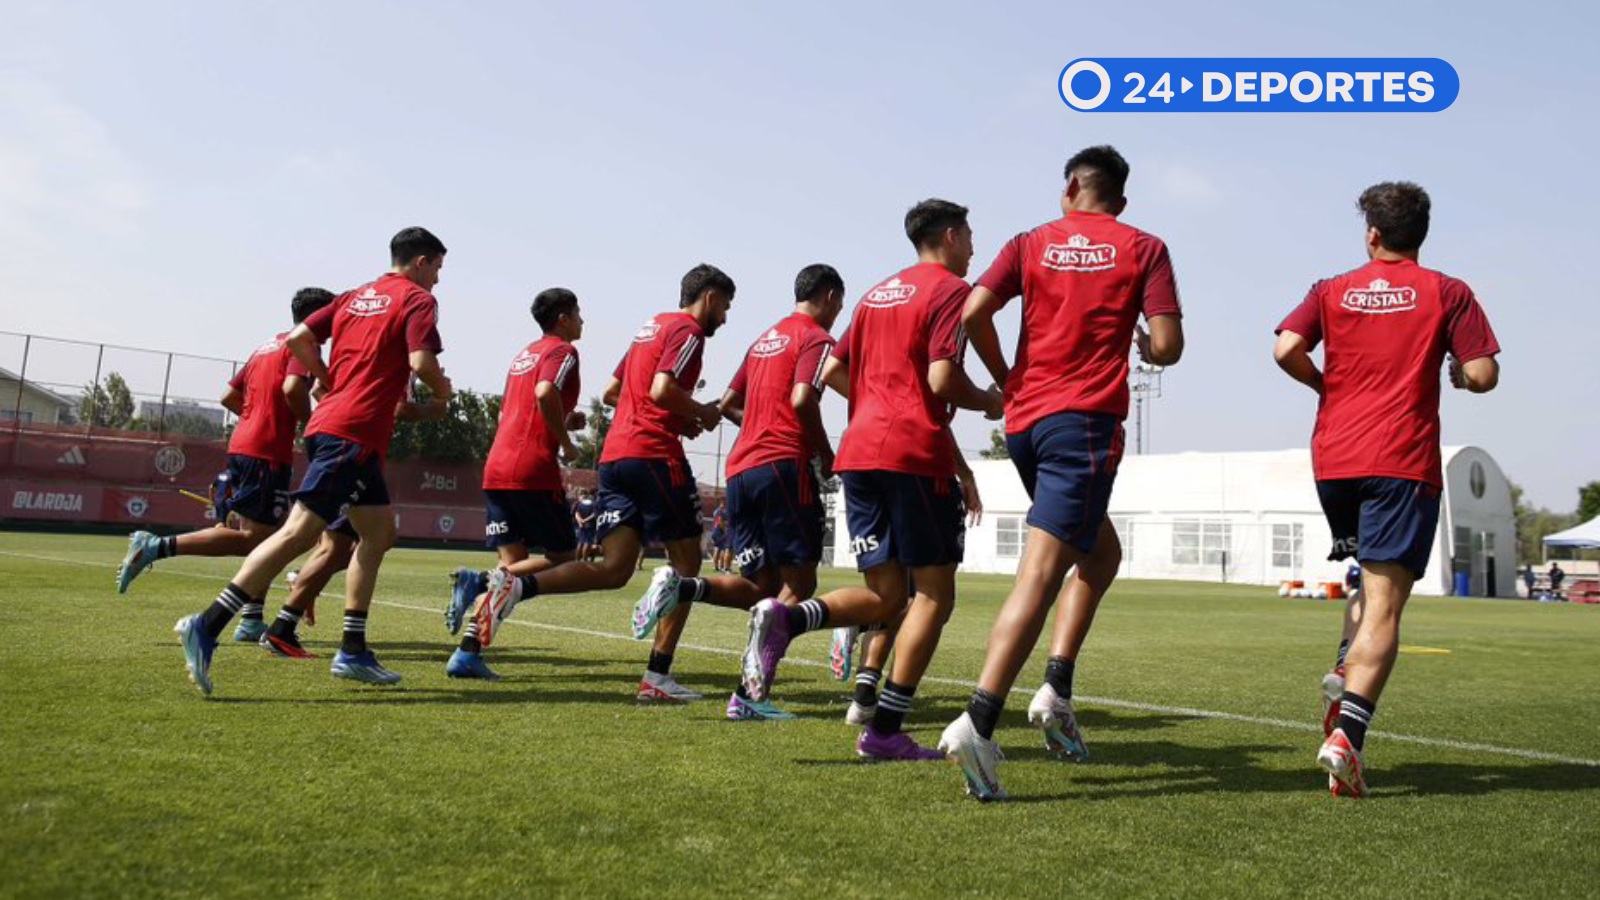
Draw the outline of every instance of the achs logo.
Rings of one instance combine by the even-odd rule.
[[[878,308],[885,308],[905,304],[915,295],[916,286],[904,284],[896,277],[870,290],[862,302],[866,306]]]
[[[1416,292],[1413,288],[1404,286],[1391,286],[1386,280],[1376,279],[1365,289],[1351,289],[1346,291],[1341,304],[1344,309],[1365,314],[1386,314],[1410,311],[1416,309]]]
[[[1091,272],[1107,270],[1115,267],[1116,247],[1110,244],[1094,244],[1083,234],[1074,234],[1063,244],[1050,244],[1045,249],[1041,263],[1044,267],[1058,271]]]
[[[769,358],[782,353],[789,345],[792,339],[787,335],[783,334],[773,328],[752,346],[750,355],[760,358]]]
[[[541,354],[524,349],[517,356],[513,361],[510,368],[510,374],[514,376],[526,374],[538,364]]]
[[[350,301],[346,309],[352,315],[360,317],[367,317],[385,314],[391,304],[392,300],[388,295],[380,294],[370,287]]]
[[[640,328],[633,338],[633,343],[647,343],[653,340],[660,331],[660,325],[656,322],[652,320]]]

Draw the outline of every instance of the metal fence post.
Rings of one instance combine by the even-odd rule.
[[[103,343],[98,345],[97,362],[94,377],[89,394],[89,410],[86,423],[86,434],[92,436],[95,418],[98,413],[98,399],[100,392],[100,384],[105,346]]]
[[[13,418],[14,424],[14,430],[20,432],[22,417],[22,404],[24,396],[24,390],[31,346],[31,335],[26,335],[20,371],[18,375],[18,384]]]
[[[157,433],[164,437],[164,424],[167,407],[173,358],[173,354],[169,352],[166,356],[166,364],[160,410],[158,414],[158,424]]]

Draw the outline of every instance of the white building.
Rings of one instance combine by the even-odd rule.
[[[1317,497],[1308,450],[1167,454],[1124,457],[1109,511],[1125,548],[1122,577],[1276,585],[1285,580],[1342,581],[1346,563],[1326,561],[1332,539]],[[1415,592],[1434,596],[1453,592],[1456,571],[1469,574],[1469,594],[1514,597],[1517,564],[1514,514],[1509,483],[1494,460],[1480,448],[1444,448],[1445,488],[1433,558]],[[1014,574],[1026,531],[1027,496],[1010,461],[972,461],[985,509],[982,524],[967,531],[964,571]],[[834,559],[838,565],[853,565],[841,502],[836,510]]]

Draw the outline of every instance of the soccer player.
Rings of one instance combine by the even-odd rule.
[[[720,573],[731,572],[731,548],[728,527],[728,510],[725,501],[720,502],[713,512],[713,520],[711,533],[712,559],[714,570]]]
[[[328,389],[304,431],[310,462],[285,525],[251,552],[236,575],[206,611],[180,619],[175,629],[180,636],[190,677],[205,695],[214,687],[208,672],[219,633],[247,601],[263,595],[274,577],[317,542],[329,523],[343,514],[359,536],[347,576],[343,640],[330,668],[334,676],[378,684],[398,683],[400,675],[382,667],[366,643],[367,619],[380,563],[395,539],[395,523],[383,474],[383,460],[412,373],[432,390],[432,407],[441,409],[452,395],[452,385],[436,359],[442,347],[437,328],[437,303],[430,291],[438,281],[447,248],[426,229],[412,227],[398,232],[390,243],[392,268],[377,280],[345,294],[295,327],[286,340],[297,360]],[[329,364],[321,360],[317,347],[332,338]]]
[[[1423,576],[1437,529],[1442,482],[1439,409],[1441,368],[1448,352],[1451,385],[1477,394],[1493,390],[1499,381],[1498,342],[1482,308],[1465,282],[1418,265],[1419,250],[1429,230],[1431,201],[1423,188],[1409,182],[1385,182],[1366,188],[1356,204],[1365,217],[1368,264],[1317,283],[1278,328],[1274,359],[1289,376],[1315,390],[1320,400],[1312,441],[1313,471],[1334,540],[1330,561],[1354,557],[1361,567],[1361,592],[1348,603],[1336,667],[1324,678],[1326,739],[1317,756],[1334,796],[1364,797],[1363,750],[1367,728],[1396,659],[1401,615],[1416,579]],[[1323,344],[1323,365],[1320,370],[1309,354]]]
[[[973,251],[966,207],[932,198],[917,204],[905,216],[905,232],[917,252],[917,262],[867,290],[823,375],[849,397],[849,419],[833,468],[843,476],[851,543],[868,589],[842,605],[827,597],[801,604],[803,627],[789,627],[776,648],[763,648],[764,667],[798,633],[828,626],[890,624],[904,612],[892,668],[870,721],[855,745],[859,756],[879,760],[941,759],[941,754],[918,745],[901,727],[955,602],[955,573],[963,553],[965,516],[981,512],[979,496],[950,430],[951,406],[983,411],[992,419],[1001,416],[1000,391],[977,389],[960,364],[965,344],[959,316],[971,287],[964,281]],[[908,606],[911,579],[916,591]]]
[[[1060,218],[1020,234],[1007,243],[975,286],[962,317],[974,348],[997,382],[1005,385],[1006,446],[1032,501],[1026,520],[1029,528],[1016,580],[992,627],[982,674],[967,711],[945,730],[938,746],[960,764],[971,794],[984,801],[1004,797],[995,770],[999,755],[992,736],[1008,694],[1040,635],[1052,606],[1060,601],[1043,682],[1029,706],[1029,721],[1044,732],[1046,747],[1061,757],[1080,760],[1088,756],[1070,701],[1075,664],[1100,602],[1121,565],[1121,545],[1106,513],[1123,447],[1122,423],[1129,411],[1129,349],[1134,343],[1145,362],[1165,366],[1178,363],[1183,347],[1181,312],[1168,253],[1162,240],[1121,222],[1129,165],[1112,146],[1094,146],[1076,153],[1065,165]],[[1008,365],[993,322],[994,315],[1019,293],[1024,298],[1015,365]],[[1148,335],[1136,325],[1141,313],[1149,324]]]
[[[288,333],[281,333],[255,351],[230,382],[220,404],[239,417],[228,445],[227,471],[221,479],[230,486],[226,496],[216,501],[217,526],[167,538],[141,530],[131,535],[129,549],[118,570],[118,593],[126,593],[133,580],[157,560],[180,556],[222,557],[247,555],[282,524],[287,510],[296,427],[311,415],[310,384],[306,371],[295,361],[285,341]],[[247,601],[233,637],[236,642],[257,642],[267,630],[262,620],[264,596]],[[295,325],[333,301],[333,294],[325,289],[308,287],[297,291],[290,306]],[[229,514],[235,515],[238,528],[229,526]]]
[[[698,383],[705,341],[724,324],[736,290],[733,280],[718,268],[702,263],[685,274],[680,285],[680,310],[656,315],[639,330],[604,392],[603,400],[617,409],[600,458],[597,531],[604,555],[600,563],[575,560],[531,575],[512,576],[500,569],[490,575],[487,606],[501,620],[520,602],[543,594],[562,594],[619,589],[629,582],[646,540],[664,543],[670,565],[657,569],[648,592],[634,611],[633,634],[640,639],[656,629],[655,641],[636,698],[642,702],[689,702],[702,696],[673,680],[669,670],[692,600],[707,599],[719,604],[732,601],[706,598],[705,582],[697,578],[703,560],[701,510],[696,483],[681,442],[716,426],[721,416],[718,404],[695,401],[692,392]],[[747,610],[759,597],[745,600],[738,608]]]
[[[599,550],[596,538],[596,530],[597,508],[594,496],[588,489],[582,489],[574,510],[574,517],[579,539],[578,558],[587,561],[592,560]]]
[[[581,338],[584,322],[576,294],[564,288],[549,288],[536,296],[530,310],[543,335],[520,351],[510,364],[495,438],[484,467],[483,486],[487,512],[486,535],[488,545],[497,551],[502,578],[529,575],[576,558],[577,535],[563,485],[560,462],[577,456],[569,431],[584,427],[585,417],[576,410],[580,389],[579,356],[573,343]],[[495,616],[482,602],[445,669],[449,677],[499,680],[481,658],[481,649],[492,641]],[[456,587],[446,611],[446,622],[452,634],[458,630],[469,605],[481,593],[476,585],[488,583],[475,572],[463,568],[456,573]],[[543,556],[530,557],[529,546],[543,549]]]

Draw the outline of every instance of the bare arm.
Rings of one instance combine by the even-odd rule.
[[[999,296],[980,284],[972,290],[965,304],[962,319],[970,344],[990,373],[996,385],[1004,386],[1007,382],[1010,370],[993,323],[993,318],[1003,305]]]
[[[670,372],[657,372],[651,385],[650,399],[659,406],[676,415],[695,422],[704,430],[710,430],[716,427],[722,416],[716,404],[704,404],[697,401],[679,385]]]
[[[849,371],[848,365],[836,357],[830,356],[824,365],[823,376],[824,383],[842,397],[848,400],[850,396]]]
[[[809,384],[797,384],[792,388],[790,402],[801,428],[802,434],[808,446],[821,462],[823,478],[831,478],[834,452],[824,426],[820,409],[820,393]]]
[[[997,388],[987,390],[979,389],[971,380],[963,368],[953,360],[937,360],[930,364],[928,375],[930,388],[937,397],[962,409],[982,411],[989,420],[999,419],[1003,411],[1003,396]]]
[[[311,387],[310,381],[304,377],[296,375],[290,375],[285,378],[282,388],[285,400],[296,420],[302,422],[308,421],[311,415],[312,407],[310,395]]]
[[[975,526],[981,522],[983,507],[981,498],[973,472],[961,451],[952,431],[946,431],[963,495],[963,502],[967,513],[969,525]]]
[[[331,376],[320,355],[320,344],[315,335],[302,322],[292,330],[284,341],[297,361],[319,382],[326,388],[332,388]]]
[[[1178,316],[1159,315],[1148,319],[1149,330],[1137,329],[1136,336],[1138,351],[1142,360],[1148,364],[1160,366],[1172,366],[1180,361],[1185,344],[1181,320]]]
[[[242,415],[244,397],[243,393],[230,385],[228,389],[220,399],[220,404],[231,413],[237,416]]]
[[[1307,342],[1301,335],[1289,330],[1282,330],[1278,335],[1274,350],[1274,357],[1279,367],[1292,378],[1310,388],[1320,396],[1323,392],[1323,376],[1310,355]]]
[[[602,403],[606,406],[615,408],[619,401],[622,384],[620,379],[613,377],[608,383],[602,395]]]
[[[744,396],[739,392],[729,389],[724,395],[719,404],[720,413],[723,418],[737,426],[742,426],[743,422],[745,402]]]
[[[1450,365],[1450,379],[1454,387],[1478,394],[1486,393],[1495,389],[1498,385],[1500,368],[1497,359],[1493,356],[1485,356],[1462,363],[1452,359]]]
[[[552,381],[540,381],[535,388],[535,396],[547,436],[552,445],[559,448],[563,458],[570,461],[576,458],[577,450],[566,427],[566,417],[562,410],[560,393]]]
[[[443,403],[449,401],[454,394],[453,385],[438,362],[437,354],[428,350],[414,350],[409,353],[410,368],[417,378],[431,390],[434,402]]]

